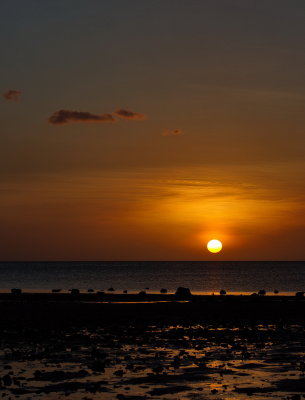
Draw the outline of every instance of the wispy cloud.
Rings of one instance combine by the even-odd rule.
[[[110,122],[114,122],[115,120],[111,114],[105,114],[99,115],[88,112],[79,111],[63,110],[63,109],[53,113],[48,119],[48,123],[55,125],[61,125],[66,124],[72,122],[80,122],[89,123],[96,122],[94,123]]]
[[[3,96],[6,100],[11,101],[18,101],[21,94],[21,91],[17,90],[13,90],[11,89],[4,93],[3,92]]]
[[[119,109],[112,113],[120,118],[132,120],[142,120],[146,119],[146,115],[142,114],[125,109]]]
[[[175,129],[171,130],[167,129],[162,132],[162,136],[180,136],[184,135],[184,132],[180,129]]]

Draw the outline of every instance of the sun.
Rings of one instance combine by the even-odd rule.
[[[219,240],[215,239],[211,240],[207,243],[207,249],[212,253],[217,253],[221,251],[222,249],[222,244]]]

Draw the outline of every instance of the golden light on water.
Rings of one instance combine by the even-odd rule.
[[[215,239],[211,239],[207,244],[207,249],[212,253],[217,253],[221,251],[222,249],[222,244],[219,240]]]

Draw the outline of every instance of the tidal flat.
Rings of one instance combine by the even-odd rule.
[[[1,333],[0,367],[1,375],[0,396],[5,399],[78,399],[135,400],[158,399],[244,399],[250,396],[254,399],[301,399],[305,389],[305,328],[300,325],[220,325],[168,326],[134,325],[131,320],[129,324],[83,327],[71,327],[63,329],[32,328],[2,328]]]
[[[0,398],[27,400],[33,399],[118,400],[133,400],[162,399],[166,400],[233,399],[281,399],[298,400],[305,396],[305,301],[303,296],[288,297],[260,296],[193,296],[187,301],[177,301],[165,296],[161,299],[172,301],[156,301],[155,296],[147,296],[138,303],[138,296],[126,297],[127,303],[122,303],[120,297],[105,296],[101,303],[95,297],[51,294],[47,295],[8,294],[0,296]]]

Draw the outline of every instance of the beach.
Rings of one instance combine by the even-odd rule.
[[[277,398],[282,399],[300,399],[305,390],[304,372],[305,368],[305,302],[301,296],[192,296],[188,299],[178,299],[171,295],[129,295],[105,293],[98,299],[99,294],[34,293],[10,294],[0,294],[1,330],[1,348],[0,352],[1,376],[1,394],[4,398],[35,399],[127,399],[131,400],[164,399],[244,399],[250,396],[255,399]]]

